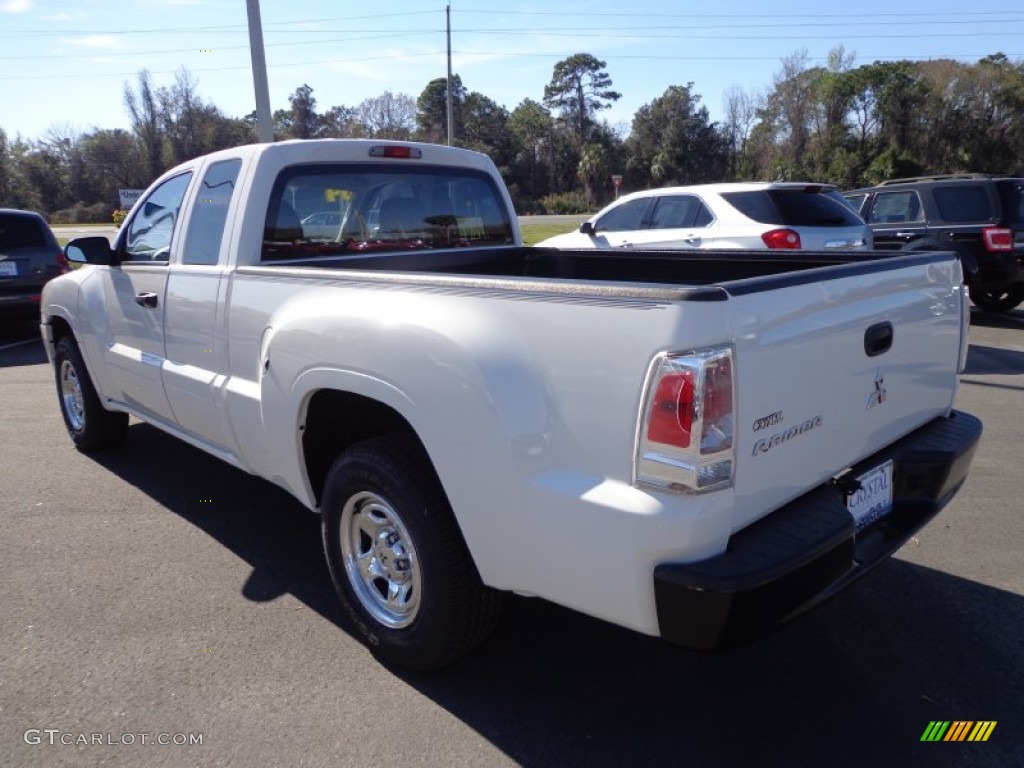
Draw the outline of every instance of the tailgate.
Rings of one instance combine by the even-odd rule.
[[[966,309],[959,264],[950,254],[920,254],[865,262],[726,284],[735,332],[736,420],[735,531],[825,481],[951,408],[956,390]]]

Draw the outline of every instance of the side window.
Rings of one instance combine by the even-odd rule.
[[[957,185],[959,186],[937,187],[934,191],[935,201],[945,221],[950,223],[961,222],[978,222],[996,218],[993,214],[991,203],[986,188],[980,185]]]
[[[610,210],[595,223],[595,231],[620,231],[637,230],[641,228],[641,223],[644,212],[648,206],[649,200],[644,198],[629,201]]]
[[[714,220],[714,217],[707,205],[701,201],[699,203],[699,207],[696,212],[695,218],[692,227],[706,227],[712,224]]]
[[[159,186],[146,198],[137,203],[138,211],[133,215],[126,234],[124,261],[165,261],[169,259],[170,246],[181,205],[191,177],[191,173],[183,173],[164,182]]]
[[[652,229],[687,228],[707,226],[711,221],[711,215],[698,197],[690,195],[681,196],[659,196],[656,200],[655,209],[648,225]]]
[[[901,191],[899,192],[881,192],[877,194],[873,205],[867,220],[868,224],[918,222],[923,221],[922,211],[917,191]]]
[[[847,194],[843,195],[843,198],[846,202],[855,212],[859,212],[867,195],[864,193],[857,193],[855,194]]]
[[[241,159],[232,159],[213,164],[206,171],[197,194],[189,224],[182,260],[183,264],[217,264],[224,234],[227,212],[241,166]]]

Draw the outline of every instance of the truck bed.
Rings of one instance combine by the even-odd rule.
[[[509,248],[433,250],[333,256],[264,262],[264,267],[280,266],[352,271],[362,273],[416,273],[420,275],[440,275],[578,281],[580,291],[585,292],[584,283],[617,283],[624,293],[636,293],[627,284],[658,284],[664,286],[727,286],[730,293],[740,293],[902,267],[949,257],[933,253],[909,255],[892,252],[843,251],[786,253],[780,252],[722,251],[633,251],[567,250],[514,246]],[[848,269],[823,272],[822,268],[844,265]],[[700,291],[696,295],[710,296],[710,292]]]

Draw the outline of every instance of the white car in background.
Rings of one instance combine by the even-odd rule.
[[[872,249],[872,231],[832,185],[798,182],[741,182],[672,187],[636,192],[622,197],[582,224],[578,231],[551,237],[536,246],[570,249],[593,248],[688,249],[780,249],[817,251],[835,249]]]

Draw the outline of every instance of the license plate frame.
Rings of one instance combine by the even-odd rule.
[[[846,500],[847,509],[853,518],[856,530],[859,531],[889,514],[893,506],[893,481],[894,461],[890,459],[862,473],[855,478],[860,488],[850,493]]]

